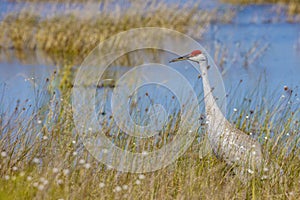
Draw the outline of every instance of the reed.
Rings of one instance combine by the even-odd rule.
[[[61,84],[61,90],[65,91],[64,96],[58,96],[53,87],[53,83],[58,77],[59,73],[55,73],[47,79],[37,91],[48,91],[48,93],[37,93],[36,101],[40,101],[45,95],[50,96],[50,101],[37,109],[30,109],[31,102],[12,102],[11,106],[16,104],[14,112],[9,112],[1,107],[0,128],[0,186],[0,199],[117,199],[121,198],[132,199],[200,199],[248,199],[252,198],[263,199],[297,199],[300,195],[300,182],[299,113],[299,99],[296,93],[289,93],[289,89],[283,89],[275,92],[273,97],[268,100],[259,98],[257,91],[245,93],[243,102],[233,101],[229,113],[229,120],[239,128],[256,138],[260,141],[264,149],[264,155],[270,160],[277,163],[279,167],[270,176],[259,179],[254,179],[248,183],[242,183],[224,163],[216,158],[212,153],[208,153],[199,158],[198,152],[204,148],[205,144],[196,140],[184,155],[171,165],[158,171],[144,174],[135,174],[118,172],[102,164],[93,158],[81,143],[80,136],[74,129],[74,123],[72,119],[72,108],[68,96],[68,92]],[[137,150],[137,144],[133,142],[127,143],[129,138],[124,138],[121,134],[117,134],[111,124],[106,123],[107,136],[117,143],[121,147],[126,147],[131,150]],[[170,138],[166,135],[162,141],[168,142]],[[285,97],[276,98],[278,93],[282,93]],[[70,75],[69,69],[64,73],[65,77]],[[200,127],[205,133],[205,124]],[[155,146],[160,147],[161,144],[150,143]],[[243,99],[239,94],[238,100]]]

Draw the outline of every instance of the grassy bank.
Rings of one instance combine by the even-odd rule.
[[[191,5],[187,4],[183,7],[172,4],[157,2],[145,1],[147,2],[132,1],[126,9],[122,4],[106,2],[102,3],[103,11],[90,11],[88,7],[82,7],[78,10],[67,9],[53,16],[42,16],[36,12],[35,4],[31,4],[20,12],[16,13],[12,12],[5,15],[3,20],[0,23],[0,49],[31,50],[42,50],[48,53],[59,55],[66,54],[79,56],[83,57],[100,42],[117,33],[134,28],[143,27],[163,27],[173,29],[189,35],[197,39],[201,38],[207,24],[213,21],[219,21],[225,23],[231,22],[232,13],[228,11],[224,14],[220,14],[215,11],[202,11],[198,9],[198,5]],[[93,7],[99,7],[100,3],[96,3]],[[55,7],[56,3],[51,5]]]
[[[231,3],[236,4],[261,4],[268,3],[279,4],[283,4],[287,6],[288,13],[291,15],[300,14],[300,1],[298,0],[222,0],[222,1]]]

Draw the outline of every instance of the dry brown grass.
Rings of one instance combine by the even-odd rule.
[[[6,15],[0,23],[0,49],[30,50],[42,50],[48,53],[55,54],[63,54],[74,55],[83,57],[95,47],[100,42],[117,33],[134,28],[143,27],[163,27],[173,29],[183,33],[187,33],[197,39],[201,38],[207,24],[213,21],[219,21],[225,23],[230,22],[233,14],[229,12],[221,15],[214,11],[203,11],[199,10],[197,5],[188,5],[181,7],[173,4],[169,5],[165,3],[148,1],[142,3],[134,0],[132,4],[128,9],[123,9],[121,4],[114,4],[110,11],[98,11],[91,14],[88,10],[83,8],[79,11],[65,11],[55,16],[43,17],[35,13],[33,8],[30,12],[27,8],[19,13],[13,13]]]

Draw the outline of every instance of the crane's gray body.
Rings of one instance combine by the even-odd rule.
[[[207,60],[199,61],[200,69],[202,73],[202,77],[204,94],[204,98],[206,113],[208,121],[208,139],[213,151],[217,157],[225,161],[229,165],[234,167],[235,173],[239,175],[241,179],[245,180],[248,174],[253,174],[256,172],[260,173],[262,166],[262,161],[263,159],[261,146],[258,142],[245,133],[238,129],[232,126],[230,122],[226,119],[224,115],[219,108],[213,96],[212,92],[212,88],[210,85],[208,77],[208,69],[209,71]]]
[[[204,91],[204,99],[207,118],[208,128],[208,139],[213,151],[217,157],[225,161],[228,165],[236,167],[236,173],[242,174],[243,176],[247,173],[252,174],[261,169],[263,159],[261,145],[255,140],[245,133],[238,129],[232,126],[230,122],[226,119],[224,115],[219,108],[213,96],[212,92],[212,88],[210,85],[208,77],[208,67],[207,61],[200,61],[199,63],[202,74],[203,87]]]
[[[255,140],[245,133],[238,129],[232,126],[230,122],[226,119],[224,115],[221,111],[214,98],[212,92],[212,88],[209,81],[208,76],[209,70],[207,57],[200,51],[196,50],[190,54],[173,60],[170,62],[174,62],[182,60],[190,60],[199,63],[202,74],[205,107],[206,111],[208,128],[207,132],[210,145],[213,151],[217,157],[225,161],[228,165],[233,166],[235,173],[243,180],[247,179],[247,174],[253,174],[261,171],[263,158],[262,153],[261,145]]]

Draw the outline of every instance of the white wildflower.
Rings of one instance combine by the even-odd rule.
[[[40,182],[44,182],[46,179],[43,177],[41,177],[40,180]]]
[[[39,183],[38,185],[38,182],[34,182],[32,185],[34,186],[32,187],[38,187]]]
[[[37,158],[34,158],[33,161],[33,162],[37,164],[41,161]]]
[[[105,185],[102,181],[100,184],[99,182],[99,187],[101,188],[105,187]]]
[[[265,172],[269,171],[270,170],[266,167],[264,167],[263,170]]]
[[[41,192],[44,188],[44,184],[43,186],[42,184],[38,186],[38,190],[41,190]]]
[[[41,179],[40,177],[40,182],[45,185],[46,185],[50,182],[48,180],[42,177]]]
[[[140,180],[136,180],[135,184],[138,185],[142,184],[141,183],[141,181]]]
[[[268,176],[264,175],[261,177],[261,180],[264,180],[268,178]]]
[[[68,169],[64,169],[63,172],[64,175],[68,175],[70,172],[70,170]]]
[[[119,186],[116,186],[115,191],[117,192],[119,192],[123,189]]]
[[[59,171],[59,169],[57,168],[53,168],[52,171],[54,173],[58,173]]]
[[[87,163],[83,166],[87,169],[89,169],[91,166],[91,164]]]
[[[84,164],[85,162],[85,160],[84,159],[80,159],[79,162],[79,164]]]
[[[8,154],[4,151],[2,151],[1,154],[2,157],[6,157],[7,155]]]
[[[138,178],[141,180],[145,179],[145,175],[141,174],[140,174]]]
[[[61,179],[59,179],[56,181],[58,185],[62,185],[63,184],[63,180]]]

